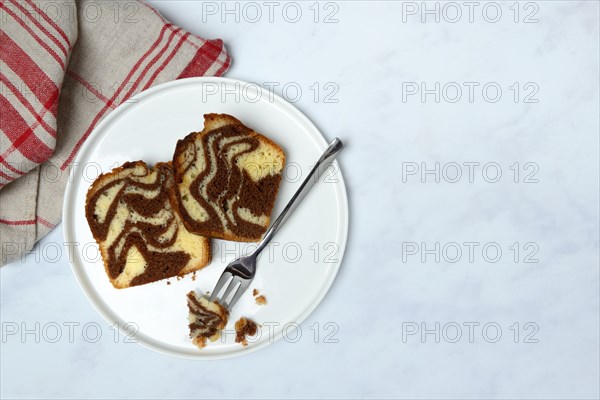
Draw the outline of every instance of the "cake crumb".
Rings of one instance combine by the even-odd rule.
[[[194,271],[191,277],[192,281],[195,281],[196,279],[196,271]]]
[[[252,293],[255,298],[255,300],[256,304],[260,305],[264,305],[267,304],[267,300],[265,296],[263,295],[259,295],[259,293],[260,293],[258,289],[254,288]]]
[[[187,295],[188,308],[189,312],[188,317],[190,333],[190,337],[194,345],[201,349],[205,347],[207,343],[207,339],[213,342],[219,338],[228,321],[229,315],[228,310],[217,302],[211,302],[206,296],[198,296],[195,291],[190,291]]]
[[[167,285],[171,285],[171,282],[169,281],[166,282]]]
[[[257,332],[257,328],[258,328],[257,324],[253,321],[245,317],[241,317],[235,324],[236,336],[235,343],[241,343],[243,347],[248,345],[247,338],[249,336],[254,336]]]

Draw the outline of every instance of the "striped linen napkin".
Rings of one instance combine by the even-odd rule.
[[[0,0],[0,245],[0,266],[21,257],[60,222],[63,195],[71,164],[78,150],[97,124],[121,103],[142,90],[169,80],[194,76],[221,76],[230,65],[230,58],[221,40],[207,40],[191,34],[167,21],[153,8],[142,2],[95,1],[89,0],[37,1],[27,0]]]

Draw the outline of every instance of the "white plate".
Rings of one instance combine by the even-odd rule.
[[[348,227],[348,207],[345,186],[337,162],[325,173],[275,238],[275,245],[265,249],[259,261],[256,277],[250,288],[257,288],[269,300],[267,305],[257,306],[250,290],[244,294],[232,312],[224,337],[199,351],[188,338],[186,295],[192,289],[211,291],[225,266],[236,257],[251,250],[253,245],[249,244],[213,240],[213,262],[197,273],[195,281],[189,275],[180,280],[172,278],[169,286],[165,281],[119,290],[113,288],[106,275],[84,213],[86,191],[100,171],[105,172],[126,161],[142,159],[149,163],[170,160],[177,140],[190,132],[202,129],[204,113],[230,113],[250,127],[274,140],[284,149],[287,159],[284,177],[273,213],[273,218],[278,215],[328,144],[315,126],[297,109],[281,98],[254,84],[223,78],[191,78],[162,84],[141,93],[115,110],[98,125],[79,152],[73,166],[63,205],[64,238],[67,243],[77,242],[72,260],[73,272],[89,300],[109,323],[128,335],[135,331],[134,340],[156,351],[178,356],[194,358],[221,358],[241,355],[263,347],[288,334],[292,340],[297,333],[295,329],[320,303],[334,280],[344,253]],[[264,326],[246,348],[234,342],[233,325],[240,316],[246,316]]]

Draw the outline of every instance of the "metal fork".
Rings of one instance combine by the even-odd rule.
[[[319,176],[328,166],[328,162],[332,161],[343,148],[343,143],[337,138],[335,138],[320,158],[281,213],[266,233],[253,252],[247,255],[241,257],[231,262],[225,269],[217,283],[210,297],[210,301],[217,301],[230,310],[249,287],[255,275],[256,269],[256,261],[257,257],[260,253],[272,239],[306,194],[311,189],[318,179],[314,179],[315,173],[319,172]],[[226,287],[225,291],[222,297],[218,297],[219,293]],[[227,300],[232,293],[234,295],[229,302]]]

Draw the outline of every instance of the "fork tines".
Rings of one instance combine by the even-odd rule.
[[[248,287],[250,283],[249,281],[238,276],[233,275],[230,271],[224,271],[216,285],[210,297],[210,301],[217,301],[226,308],[231,309]],[[225,289],[223,296],[219,298],[219,294],[224,287]],[[228,301],[229,296],[233,293],[233,297]]]

